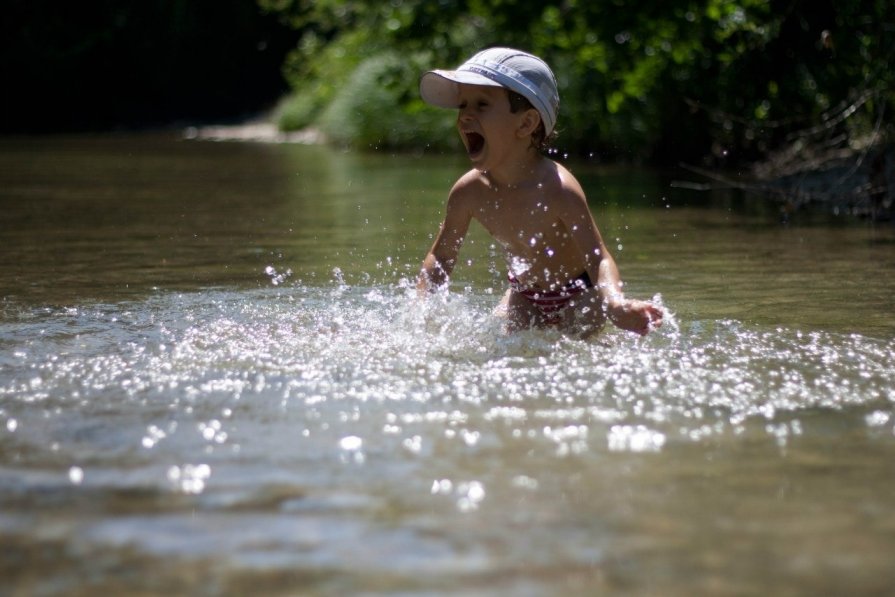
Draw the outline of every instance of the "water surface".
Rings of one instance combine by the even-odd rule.
[[[782,225],[776,207],[753,197],[675,190],[664,173],[573,162],[632,295],[661,300],[673,315],[663,330],[644,339],[614,330],[586,343],[548,330],[506,334],[491,310],[505,287],[502,257],[481,229],[472,229],[450,293],[421,304],[410,287],[438,224],[447,188],[466,165],[456,157],[365,155],[313,147],[189,142],[153,135],[3,140],[0,144],[0,274],[0,587],[14,595],[122,593],[265,594],[879,594],[895,589],[895,377],[892,308],[895,234],[892,227],[801,212]]]

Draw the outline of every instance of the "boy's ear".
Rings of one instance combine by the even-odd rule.
[[[541,119],[540,115],[536,109],[533,108],[526,110],[517,132],[520,137],[524,137],[529,136],[536,131],[541,122]]]

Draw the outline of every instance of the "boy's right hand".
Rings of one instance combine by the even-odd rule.
[[[662,325],[664,313],[662,309],[649,302],[631,299],[625,299],[609,304],[607,314],[610,320],[619,328],[636,333],[643,336]]]

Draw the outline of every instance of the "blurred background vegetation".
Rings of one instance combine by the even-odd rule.
[[[233,121],[269,109],[282,130],[318,129],[333,143],[358,148],[437,150],[456,147],[452,112],[428,107],[420,101],[416,84],[422,70],[455,67],[477,50],[494,44],[516,47],[539,54],[554,68],[560,85],[559,151],[601,159],[659,163],[693,162],[727,166],[775,157],[779,164],[796,153],[802,162],[825,152],[859,151],[892,138],[891,114],[895,114],[895,2],[883,0],[113,0],[73,3],[13,0],[4,9],[0,74],[7,83],[7,107],[0,123],[5,133],[146,126],[175,122]]]
[[[558,147],[565,152],[616,159],[665,163],[688,159],[730,163],[759,159],[813,133],[822,144],[845,133],[852,146],[883,138],[890,125],[879,117],[892,110],[895,45],[895,4],[887,0],[560,0],[393,0],[389,2],[328,0],[258,0],[262,8],[302,34],[298,44],[289,54],[284,71],[294,92],[277,109],[279,124],[286,129],[318,126],[335,141],[362,146],[442,146],[453,141],[452,116],[438,117],[420,102],[416,88],[419,72],[432,67],[451,68],[484,46],[505,45],[533,51],[551,64],[559,80],[561,103]]]

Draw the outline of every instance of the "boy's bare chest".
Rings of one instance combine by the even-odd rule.
[[[560,235],[564,228],[559,221],[558,215],[555,209],[552,210],[548,200],[541,193],[526,193],[513,196],[497,196],[480,201],[477,209],[473,215],[486,229],[494,237],[505,245],[512,246],[533,246]]]

